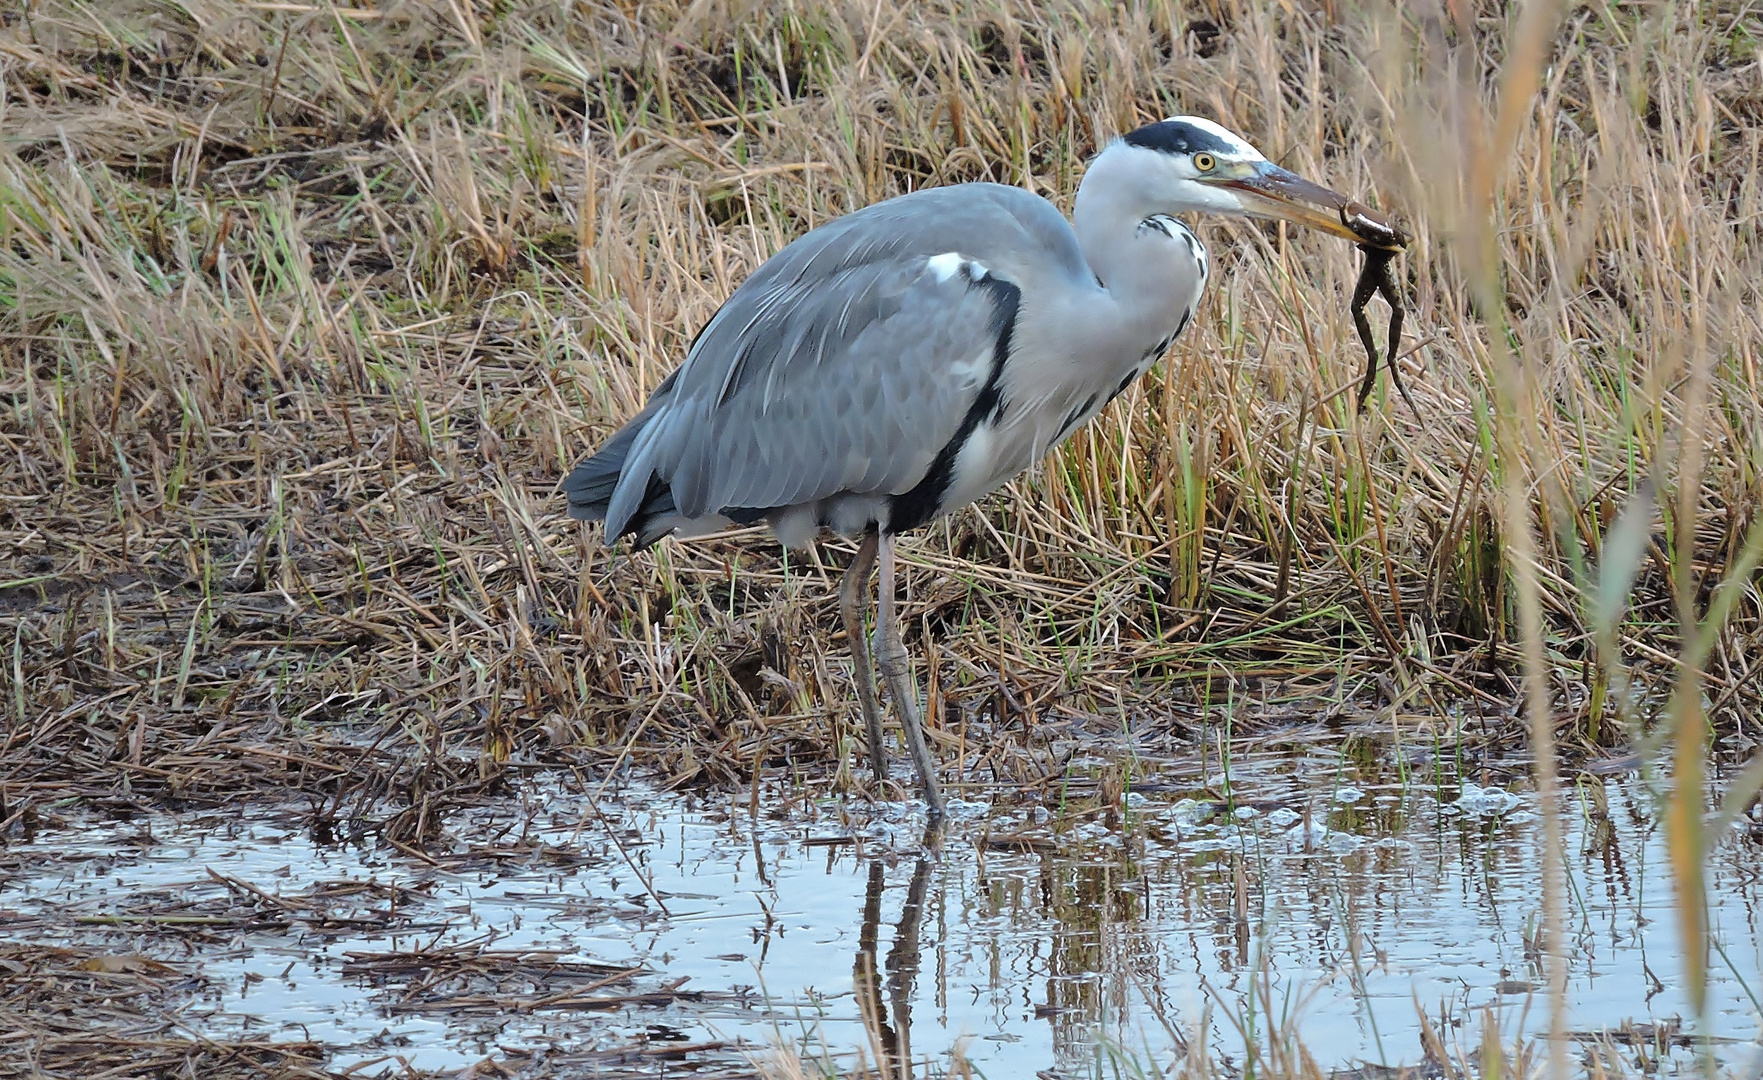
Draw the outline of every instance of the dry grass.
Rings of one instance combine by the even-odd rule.
[[[933,735],[947,767],[972,783],[1039,782],[1056,769],[1037,733],[1065,722],[1183,735],[1198,702],[1293,697],[1435,722],[1453,700],[1509,726],[1523,654],[1514,565],[1535,565],[1549,722],[1576,746],[1627,739],[1660,708],[1642,689],[1674,677],[1681,633],[1738,566],[1704,659],[1707,718],[1743,729],[1763,698],[1763,612],[1743,553],[1763,488],[1759,23],[1741,4],[1614,6],[1568,13],[1540,72],[1536,107],[1494,120],[1508,18],[1493,6],[1296,7],[1244,0],[1137,6],[937,0],[923,5],[482,3],[282,4],[39,1],[0,14],[0,391],[0,611],[5,695],[0,834],[56,797],[222,799],[249,787],[304,787],[323,822],[396,800],[392,839],[420,843],[452,804],[497,783],[510,759],[638,765],[674,783],[746,783],[760,770],[848,762],[857,722],[830,582],[842,545],[792,565],[758,532],[622,555],[564,520],[554,481],[641,403],[735,282],[812,224],[908,188],[986,178],[1028,186],[1067,206],[1086,154],[1115,132],[1177,110],[1212,114],[1297,171],[1405,211],[1414,228],[1407,372],[1423,416],[1381,394],[1356,418],[1347,389],[1364,362],[1344,310],[1357,255],[1326,239],[1211,221],[1216,286],[1173,358],[1032,476],[908,545],[907,640],[933,656]],[[1597,573],[1607,531],[1639,491],[1635,595],[1596,644]],[[1518,491],[1538,530],[1535,559],[1514,563],[1502,486]]]
[[[0,1077],[12,1080],[70,1077],[209,1077],[218,1080],[315,1080],[336,1075],[320,1068],[324,1049],[311,1041],[270,1039],[219,1041],[192,1035],[185,1014],[208,987],[206,979],[140,956],[8,943],[0,945],[0,1031],[8,1050],[0,1059]]]

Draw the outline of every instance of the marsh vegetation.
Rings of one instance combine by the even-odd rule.
[[[276,3],[32,0],[0,10],[0,851],[14,869],[97,819],[276,805],[310,836],[421,863],[482,842],[472,810],[566,776],[587,802],[631,781],[796,814],[848,788],[861,736],[833,588],[849,544],[790,559],[758,530],[624,554],[565,520],[555,481],[641,404],[731,288],[768,255],[817,222],[914,187],[986,179],[1027,186],[1067,208],[1086,156],[1114,134],[1176,111],[1213,115],[1292,169],[1401,215],[1415,242],[1394,268],[1410,303],[1399,361],[1414,409],[1382,383],[1361,413],[1354,396],[1364,357],[1347,311],[1359,256],[1338,241],[1239,223],[1204,222],[1215,270],[1202,310],[1169,359],[1035,472],[905,545],[903,609],[950,795],[1132,828],[1126,798],[1179,774],[1213,775],[1244,738],[1297,728],[1329,739],[1376,729],[1396,748],[1428,748],[1437,789],[1519,762],[1534,793],[1538,994],[1566,996],[1571,901],[1565,787],[1617,760],[1648,774],[1680,933],[1670,965],[1694,1014],[1710,962],[1703,868],[1763,782],[1753,757],[1762,695],[1763,251],[1763,20],[1744,4],[1281,4],[1257,0],[1112,5],[936,0],[921,4]],[[324,1047],[262,1052],[245,1039],[202,1069],[329,1069]],[[0,963],[15,978],[91,957],[40,951]],[[1301,1073],[1316,1061],[1288,1056],[1255,1067]]]

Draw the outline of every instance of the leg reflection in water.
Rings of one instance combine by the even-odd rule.
[[[920,931],[932,861],[921,855],[916,864],[892,944],[886,956],[886,1004],[883,1000],[877,961],[882,896],[885,886],[885,865],[880,859],[870,862],[857,957],[853,969],[856,998],[882,1076],[907,1080],[911,1077],[911,1001],[920,963]]]
[[[870,861],[857,958],[854,963],[853,978],[858,1006],[882,1074],[889,1075],[889,1063],[898,1057],[899,1045],[897,1032],[888,1022],[887,1010],[881,999],[876,957],[879,932],[881,900],[885,881],[885,867],[881,858]]]

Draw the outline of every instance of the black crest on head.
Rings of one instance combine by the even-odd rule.
[[[1204,151],[1227,155],[1237,149],[1213,133],[1181,120],[1165,120],[1140,127],[1122,137],[1127,144],[1166,153],[1187,154]]]

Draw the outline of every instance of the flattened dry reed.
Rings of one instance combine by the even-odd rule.
[[[1358,418],[1349,389],[1362,358],[1344,307],[1355,274],[1351,247],[1241,224],[1207,224],[1218,268],[1205,309],[1172,358],[1034,474],[909,544],[904,612],[933,686],[932,736],[966,778],[1041,779],[1051,768],[1032,733],[1064,719],[1180,734],[1198,707],[1259,680],[1257,695],[1426,705],[1467,698],[1496,714],[1516,697],[1515,611],[1497,492],[1519,474],[1540,528],[1536,560],[1556,721],[1574,740],[1611,741],[1651,713],[1625,686],[1672,673],[1681,613],[1699,611],[1756,520],[1763,441],[1757,350],[1763,100],[1739,5],[1577,13],[1556,42],[1534,113],[1493,175],[1474,126],[1507,39],[1499,8],[1464,4],[1378,13],[1224,0],[1140,7],[948,0],[911,6],[674,4],[93,5],[44,0],[0,17],[5,137],[0,153],[0,666],[5,682],[0,828],[60,796],[212,800],[259,788],[306,788],[322,822],[392,799],[395,840],[414,844],[520,760],[639,766],[674,783],[743,783],[766,766],[830,765],[849,757],[853,706],[831,581],[843,544],[793,562],[755,534],[618,554],[563,519],[554,480],[639,406],[729,290],[764,257],[812,224],[908,188],[984,178],[1025,185],[1067,205],[1085,155],[1113,133],[1176,110],[1213,114],[1295,169],[1409,213],[1413,337],[1398,350],[1423,417],[1380,393]],[[1607,526],[1639,491],[1661,493],[1632,604],[1600,657],[1585,609]],[[1733,725],[1759,703],[1759,601],[1750,587],[1707,652],[1711,719]],[[1480,235],[1449,209],[1483,175],[1493,176],[1504,311],[1479,310],[1460,263]],[[1523,441],[1497,441],[1488,325],[1530,372]]]
[[[0,1078],[198,1076],[227,1080],[315,1080],[336,1075],[321,1068],[325,1052],[315,1043],[284,1038],[232,1041],[191,1038],[178,1017],[206,983],[173,967],[137,956],[104,955],[84,950],[5,943],[0,944],[0,1034],[8,1050],[0,1056]]]

